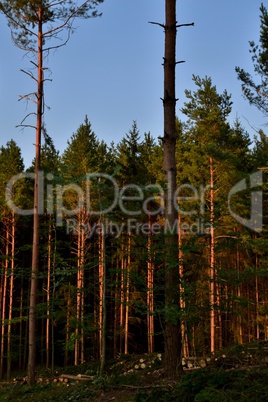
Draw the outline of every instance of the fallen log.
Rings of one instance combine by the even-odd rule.
[[[60,378],[69,380],[86,381],[93,381],[91,380],[95,377],[91,376],[88,376],[80,374],[76,375],[62,374],[61,373]]]

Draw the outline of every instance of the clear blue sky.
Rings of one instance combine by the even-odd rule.
[[[98,138],[108,142],[119,142],[131,127],[135,119],[141,134],[150,131],[155,138],[163,134],[163,109],[161,99],[163,92],[163,68],[161,64],[164,50],[164,34],[162,28],[148,23],[147,21],[164,22],[164,0],[105,0],[99,9],[103,14],[101,18],[76,21],[77,29],[66,46],[51,54],[46,63],[51,70],[51,81],[45,84],[45,102],[51,108],[45,112],[45,121],[48,133],[53,139],[56,147],[61,152],[66,148],[67,142],[87,115]],[[248,40],[259,40],[259,8],[262,1],[253,0],[177,0],[177,19],[179,23],[195,22],[195,27],[179,28],[177,42],[177,60],[187,61],[177,66],[176,80],[177,90],[177,116],[181,117],[180,109],[185,101],[184,89],[195,89],[191,75],[210,76],[219,93],[225,89],[232,94],[233,110],[231,117],[232,123],[237,115],[246,129],[252,137],[256,133],[250,127],[246,119],[256,128],[260,128],[266,122],[261,113],[242,99],[241,84],[236,78],[235,65],[252,72],[252,66]],[[25,94],[35,90],[33,81],[19,70],[30,66],[28,57],[13,45],[5,18],[0,16],[0,39],[1,49],[0,72],[0,145],[5,145],[12,137],[21,148],[26,168],[30,165],[34,155],[34,146],[35,132],[31,129],[21,130],[15,127],[26,114],[34,110],[34,105],[18,102],[18,94]]]

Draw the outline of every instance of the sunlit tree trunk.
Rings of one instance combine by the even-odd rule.
[[[50,360],[49,355],[50,357],[50,323],[51,319],[50,314],[51,302],[50,304],[51,286],[51,271],[52,249],[52,227],[51,216],[49,216],[48,236],[47,257],[47,290],[46,288],[47,293],[46,304],[47,304],[46,323],[46,366],[47,370],[49,368]]]
[[[78,222],[77,243],[77,285],[76,308],[76,312],[75,351],[75,355],[74,364],[77,365],[85,361],[84,342],[84,283],[85,281],[84,276],[85,254],[85,238],[86,240],[85,231],[85,212],[84,207],[78,217]]]
[[[5,330],[6,326],[5,325],[6,316],[7,290],[8,280],[9,258],[9,249],[10,235],[8,222],[6,223],[5,234],[5,258],[3,274],[4,277],[3,282],[2,303],[1,320],[1,336],[0,359],[0,377],[1,381],[3,379],[5,348]]]
[[[148,236],[148,240],[147,247],[148,251],[147,270],[147,335],[148,353],[154,353],[154,267],[152,251],[152,236],[151,231]]]
[[[211,353],[215,353],[215,249],[214,214],[214,175],[213,160],[214,159],[210,158],[210,222],[211,226],[210,233],[210,349]]]
[[[220,309],[221,304],[220,287],[218,281],[216,281],[215,285],[216,299],[216,303],[218,311],[217,314],[217,321],[218,331],[217,333],[218,337],[217,341],[218,347],[218,349],[222,349],[223,345],[222,328],[222,317]]]
[[[125,280],[126,272],[125,274],[126,268],[126,261],[124,256],[125,248],[123,243],[122,242],[121,249],[121,271],[120,292],[120,317],[119,321],[120,329],[120,353],[123,353],[123,349],[124,329],[124,318],[125,290]]]
[[[72,284],[68,283],[67,296],[66,295],[67,301],[67,305],[66,324],[66,330],[65,345],[64,364],[66,367],[68,363],[68,348],[70,336],[71,318],[71,302],[72,304],[71,297],[71,285]]]
[[[75,347],[74,364],[77,365],[79,364],[79,354],[80,336],[80,332],[81,304],[81,293],[82,283],[81,272],[82,274],[81,267],[81,247],[82,249],[81,240],[81,232],[82,228],[81,227],[81,221],[79,216],[78,226],[79,224],[78,228],[81,228],[81,231],[80,229],[78,229],[77,246],[77,286],[76,293],[77,291],[76,298],[76,320],[75,341]]]
[[[243,334],[242,323],[241,308],[239,304],[239,311],[237,317],[237,330],[236,328],[237,336],[237,340],[238,344],[243,344]],[[240,305],[241,294],[240,275],[240,259],[238,247],[237,246],[236,255],[236,266],[238,279],[237,294],[237,298]]]
[[[11,347],[11,337],[12,321],[13,299],[14,278],[15,260],[15,214],[13,210],[12,212],[11,223],[11,252],[10,271],[10,275],[9,298],[9,309],[8,318],[7,341],[7,380],[9,381],[11,378],[11,364],[12,360]]]
[[[23,277],[21,280],[20,295],[19,312],[20,310],[19,319],[20,317],[19,322],[19,370],[22,370],[22,366],[23,344],[23,297],[24,293],[23,284]]]
[[[104,251],[103,246],[104,248],[103,242],[103,238],[102,234],[100,234],[99,239],[99,314],[98,316],[99,320],[98,324],[99,332],[99,356],[101,357],[102,353],[103,331],[103,300],[104,280]]]
[[[85,265],[85,231],[83,228],[81,235],[81,275],[81,298],[80,319],[81,327],[80,348],[81,346],[80,359],[82,364],[85,360],[85,340],[84,323],[85,301],[85,270],[84,271]],[[84,228],[85,218],[85,212],[83,209],[83,226]]]
[[[257,269],[258,271],[258,254],[256,254],[255,257],[255,293],[256,311],[256,339],[259,340],[260,338],[260,331],[259,314],[259,289],[258,274]]]
[[[184,297],[183,276],[184,276],[183,267],[183,259],[182,242],[182,238],[181,221],[181,217],[179,214],[178,221],[178,242],[179,252],[178,254],[179,264],[180,286],[179,284],[180,294],[180,309],[184,311],[185,312],[186,303]],[[183,347],[183,356],[185,357],[189,356],[189,341],[187,333],[187,323],[184,318],[184,320],[181,320],[181,335]],[[184,316],[185,318],[185,314],[184,312]]]
[[[128,255],[127,253],[126,273],[126,284],[125,293],[126,291],[125,300],[126,305],[125,308],[125,321],[124,340],[124,354],[128,354],[128,344],[129,324],[129,312],[130,292],[130,264],[131,260],[130,253],[131,249],[130,247],[131,235],[129,232],[128,239],[128,244],[127,249]]]
[[[117,258],[116,261],[116,268],[115,283],[115,287],[114,308],[114,319],[113,340],[113,354],[115,359],[117,356],[118,350],[118,331],[119,332],[120,335],[120,324],[118,323],[119,314],[118,314],[120,310],[120,289],[119,272],[120,268],[119,267],[119,258]]]
[[[101,327],[100,325],[101,330],[100,343],[101,346],[100,351],[100,375],[103,375],[105,366],[106,358],[106,267],[105,234],[105,229],[103,224],[101,224],[100,247],[100,266],[101,264],[100,273],[100,294],[101,316]]]

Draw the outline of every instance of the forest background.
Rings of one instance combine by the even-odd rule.
[[[41,218],[41,231],[38,312],[38,337],[39,362],[47,366],[75,364],[100,357],[103,344],[103,295],[105,291],[108,313],[106,325],[107,354],[114,357],[121,353],[163,351],[163,335],[162,320],[164,312],[163,288],[164,276],[164,252],[163,241],[165,233],[162,192],[166,185],[162,174],[163,158],[162,138],[155,139],[149,132],[141,136],[136,121],[118,144],[107,144],[92,131],[90,120],[86,118],[71,136],[64,151],[59,153],[44,125],[41,156],[44,208]],[[231,124],[228,119],[232,109],[231,97],[225,89],[219,94],[210,77],[193,76],[194,89],[185,91],[186,101],[181,109],[186,121],[177,121],[177,147],[178,197],[175,201],[179,211],[178,218],[179,251],[181,282],[181,315],[184,355],[204,355],[234,343],[243,343],[258,339],[266,340],[268,336],[266,206],[266,178],[268,139],[261,129],[253,142],[237,118]],[[27,332],[32,235],[32,216],[24,211],[32,209],[34,160],[26,174],[20,147],[12,139],[0,150],[2,251],[1,300],[1,339],[0,376],[6,370],[9,378],[12,367],[24,368],[27,361]],[[252,221],[253,205],[258,213]],[[6,200],[13,201],[13,207],[8,208]],[[90,208],[82,202],[83,196],[90,204]],[[115,192],[121,195],[114,205]],[[215,230],[212,244],[211,227]],[[233,189],[240,183],[239,192]]]

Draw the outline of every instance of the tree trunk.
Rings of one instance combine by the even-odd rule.
[[[103,251],[104,253],[103,246],[104,248],[103,242],[103,238],[102,233],[100,233],[99,240],[99,318],[98,316],[99,320],[98,326],[99,330],[99,355],[101,359],[102,354],[103,330],[103,306],[104,276],[104,264]]]
[[[189,341],[187,333],[187,324],[186,320],[185,307],[186,307],[184,294],[183,277],[184,273],[183,262],[182,239],[181,221],[181,217],[179,214],[178,221],[178,248],[179,246],[178,254],[179,264],[180,286],[179,285],[180,292],[180,309],[185,311],[183,313],[184,319],[181,320],[181,335],[182,343],[183,347],[182,348],[183,356],[184,358],[189,356]]]
[[[11,351],[11,330],[12,326],[11,321],[12,321],[13,299],[14,276],[15,262],[15,214],[13,210],[12,212],[11,225],[11,251],[10,274],[10,279],[9,302],[9,309],[8,320],[7,343],[7,380],[10,381],[11,377],[11,364],[12,360]]]
[[[119,265],[120,266],[119,258],[117,256],[116,258],[116,268],[115,283],[115,287],[114,308],[114,315],[113,344],[113,352],[114,358],[116,358],[118,353],[118,314],[120,307],[120,283],[119,279],[120,271]],[[120,326],[119,328],[119,335],[120,333]]]
[[[19,369],[21,372],[22,368],[22,364],[23,348],[23,296],[24,292],[23,283],[23,276],[21,279],[20,297],[20,301],[19,308],[20,313],[19,318],[20,316],[19,325]],[[25,337],[26,339],[26,336]]]
[[[7,289],[8,277],[9,259],[9,228],[8,221],[6,225],[5,248],[5,256],[4,269],[3,276],[4,274],[3,286],[2,303],[1,308],[2,306],[1,317],[1,338],[0,359],[0,380],[4,379],[3,378],[4,367],[5,345],[5,325],[6,313],[6,309]]]
[[[100,264],[102,266],[101,270],[102,276],[100,279],[101,282],[100,285],[101,290],[100,295],[101,299],[100,302],[102,306],[101,323],[101,339],[100,362],[100,375],[103,375],[105,366],[106,358],[106,302],[106,266],[105,243],[105,227],[102,223],[101,235],[101,239],[100,256],[101,259]]]
[[[215,352],[215,244],[214,221],[214,179],[213,160],[214,159],[210,158],[210,217],[211,231],[210,236],[211,234],[210,241],[210,352],[213,353]]]
[[[131,250],[130,245],[131,237],[131,233],[129,233],[128,238],[128,244],[127,248],[128,252],[126,268],[126,289],[125,304],[126,302],[125,311],[125,320],[124,341],[124,354],[128,354],[128,345],[129,325],[129,311],[130,291],[130,265],[131,259],[130,254]]]
[[[154,314],[153,316],[154,310],[154,266],[152,254],[152,235],[153,234],[149,233],[148,238],[148,242],[147,246],[148,250],[147,273],[147,337],[148,349],[148,353],[154,353]],[[151,222],[149,222],[150,228],[151,226]]]
[[[64,366],[67,366],[68,362],[68,353],[69,347],[68,347],[70,336],[71,318],[71,285],[69,281],[68,285],[67,294],[66,299],[67,297],[67,305],[66,324],[66,330],[65,347],[64,362]]]
[[[124,252],[125,254],[125,247],[124,243],[122,243],[121,248],[121,273],[120,294],[120,316],[119,321],[120,331],[119,350],[120,354],[123,353],[123,345],[124,325],[124,315],[125,295],[125,290],[126,262]]]
[[[49,219],[48,236],[47,257],[47,298],[46,302],[47,306],[46,329],[46,366],[47,370],[49,368],[50,360],[49,355],[50,357],[50,319],[51,321],[50,312],[51,304],[50,300],[51,286],[51,270],[52,248],[52,223],[51,221],[52,219],[50,214]]]
[[[165,327],[164,332],[165,354],[165,372],[168,377],[173,377],[177,374],[180,363],[181,341],[181,336],[179,314],[179,278],[178,255],[178,238],[176,226],[177,220],[177,215],[176,206],[174,202],[174,197],[176,190],[176,164],[175,157],[176,139],[175,108],[176,104],[175,91],[176,43],[176,0],[166,0],[165,5],[165,12],[166,16],[165,25],[165,46],[164,69],[164,96],[163,100],[164,112],[164,174],[166,183],[165,198],[165,244],[166,248],[165,281]]]
[[[37,64],[38,68],[37,85],[38,85],[37,92],[37,112],[36,127],[35,160],[35,170],[34,193],[34,205],[33,228],[33,237],[32,260],[31,283],[29,311],[29,337],[28,372],[27,381],[29,385],[34,385],[35,381],[36,353],[36,314],[37,294],[39,259],[39,184],[40,156],[41,136],[43,105],[43,43],[42,22],[43,18],[42,7],[40,7],[38,11],[38,60]]]
[[[78,230],[77,247],[77,273],[76,306],[76,323],[75,338],[74,365],[78,365],[79,363],[80,330],[81,318],[81,287],[82,289],[81,275],[82,271],[81,270],[81,247],[82,249],[81,242],[81,233],[82,229],[81,220],[81,215],[77,218],[79,219],[78,223],[81,230]]]
[[[85,220],[85,212],[83,209],[82,216],[82,221],[83,227],[82,225],[81,242],[81,299],[80,320],[81,331],[80,342],[80,359],[81,363],[84,363],[85,359],[85,342],[84,325],[84,321],[85,299],[85,232],[84,228]]]

